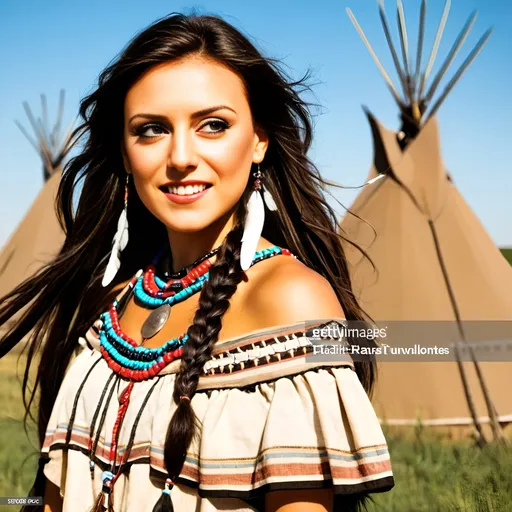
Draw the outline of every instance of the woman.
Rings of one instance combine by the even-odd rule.
[[[313,134],[308,110],[292,83],[238,31],[218,17],[170,15],[142,32],[100,76],[98,89],[82,101],[80,111],[84,123],[76,132],[88,136],[83,152],[66,166],[58,194],[58,205],[66,232],[66,241],[56,260],[4,298],[0,314],[1,324],[32,300],[30,307],[2,341],[2,355],[33,328],[28,367],[41,345],[37,382],[40,391],[38,425],[42,448],[39,471],[31,494],[45,496],[45,511],[165,511],[259,510],[284,512],[352,510],[371,492],[391,489],[393,481],[385,440],[367,396],[374,380],[374,363],[352,363],[348,356],[327,362],[312,357],[311,327],[326,340],[330,324],[365,318],[353,294],[334,213],[323,197],[321,176],[306,155]],[[76,212],[72,212],[72,197],[78,184],[84,184]]]

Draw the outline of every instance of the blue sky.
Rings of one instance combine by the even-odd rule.
[[[40,93],[47,95],[51,126],[55,120],[60,88],[66,89],[65,126],[76,114],[80,99],[93,89],[99,74],[135,34],[157,19],[171,12],[218,13],[249,35],[266,54],[282,59],[286,70],[298,79],[310,67],[313,71],[315,99],[323,108],[315,111],[315,141],[311,155],[326,178],[348,186],[359,185],[365,180],[372,158],[372,146],[369,127],[360,105],[366,104],[386,126],[397,129],[398,125],[397,109],[375,65],[348,18],[344,8],[351,7],[388,70],[391,64],[379,20],[377,4],[374,0],[267,1],[247,2],[220,0],[193,4],[169,1],[91,0],[85,3],[57,0],[2,0],[0,4],[0,61],[3,73],[0,82],[0,175],[2,179],[0,190],[0,246],[4,243],[43,185],[40,159],[13,121],[17,118],[25,127],[29,124],[21,103],[26,99],[36,114],[40,116]],[[512,189],[512,167],[509,151],[512,144],[512,99],[512,71],[509,63],[512,52],[512,3],[498,0],[453,0],[435,71],[473,9],[479,9],[479,16],[453,68],[460,64],[484,31],[492,24],[494,32],[485,48],[448,98],[439,113],[444,161],[458,187],[498,246],[512,246],[512,222],[509,205]],[[429,0],[426,44],[431,44],[445,1]],[[420,0],[403,0],[411,40],[416,37]],[[342,203],[349,207],[357,192],[351,190],[334,193]],[[387,0],[386,9],[396,36],[395,3]]]

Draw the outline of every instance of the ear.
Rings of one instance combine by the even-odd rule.
[[[269,143],[269,139],[268,135],[265,130],[258,126],[255,126],[255,130],[254,141],[255,142],[253,155],[253,159],[254,163],[261,163],[263,160]]]
[[[123,160],[124,167],[127,173],[130,174],[132,173],[129,164],[129,160],[127,155],[125,146],[124,141],[122,138],[120,147]]]

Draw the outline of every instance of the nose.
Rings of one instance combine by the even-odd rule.
[[[198,157],[193,136],[187,128],[176,129],[171,137],[171,143],[168,158],[168,166],[182,172],[191,170],[198,166]]]

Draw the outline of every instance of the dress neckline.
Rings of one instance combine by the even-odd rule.
[[[224,339],[217,340],[212,351],[212,355],[218,354],[224,351],[235,349],[239,346],[246,345],[251,342],[255,343],[264,342],[269,339],[285,336],[296,335],[305,335],[306,331],[321,325],[326,325],[332,322],[340,323],[346,321],[344,317],[336,318],[331,317],[326,319],[308,318],[294,322],[283,323],[260,328],[252,330],[246,333]],[[140,277],[144,272],[142,268],[136,272],[134,276],[117,295],[115,301],[119,304],[124,298],[128,298],[133,292],[132,282]]]
[[[295,322],[270,326],[250,331],[248,333],[225,339],[218,340],[216,346],[226,347],[228,345],[234,345],[240,342],[246,342],[252,339],[256,341],[261,341],[262,338],[269,337],[273,337],[281,335],[285,335],[294,332],[303,331],[306,327],[310,328],[332,322],[345,322],[347,319],[340,317],[328,317],[330,318],[318,319],[307,319]]]

